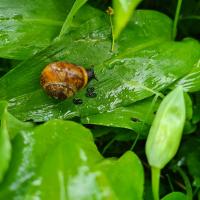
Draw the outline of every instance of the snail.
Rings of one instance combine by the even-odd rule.
[[[93,68],[87,69],[81,66],[77,66],[77,65],[61,61],[59,62],[54,62],[47,65],[43,70],[41,74],[40,81],[41,87],[45,90],[48,95],[56,99],[64,99],[68,98],[72,96],[79,90],[85,87],[89,81],[93,78],[95,78],[96,79]]]

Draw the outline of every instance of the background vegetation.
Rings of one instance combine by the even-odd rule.
[[[0,119],[1,123],[0,132],[0,199],[27,199],[69,199],[80,200],[98,199],[157,200],[161,198],[165,200],[191,200],[200,199],[200,161],[199,157],[200,153],[199,125],[200,117],[200,6],[200,0],[185,0],[181,1],[163,0],[124,1],[116,0],[111,1],[107,0],[88,1],[84,0],[37,0],[33,1],[19,0],[0,0]],[[46,95],[40,85],[39,80],[42,69],[49,63],[56,61],[65,61],[73,63],[89,68],[93,65],[98,81],[93,80],[73,97],[63,101],[54,99]],[[89,87],[94,87],[96,95],[95,99],[87,97],[86,92]],[[80,98],[84,103],[76,106],[73,102],[73,98]],[[151,170],[154,178],[151,185]]]

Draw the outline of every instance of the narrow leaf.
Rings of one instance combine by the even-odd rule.
[[[59,38],[60,37],[64,34],[66,34],[68,30],[71,25],[73,18],[78,11],[87,1],[88,0],[76,0],[66,19],[64,23],[60,32]]]
[[[135,10],[137,6],[142,0],[113,0],[114,14],[114,39],[117,39],[122,30],[123,30],[130,19]]]

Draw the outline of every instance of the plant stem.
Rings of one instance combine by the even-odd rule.
[[[160,176],[160,169],[159,169],[155,167],[151,167],[152,177],[152,189],[154,200],[159,200],[159,192]]]
[[[186,187],[187,196],[187,200],[193,200],[193,196],[192,187],[190,183],[190,180],[189,179],[183,170],[179,167],[177,167],[177,170],[183,179]]]
[[[104,155],[108,148],[112,145],[115,140],[115,136],[113,139],[112,137],[112,141],[111,139],[108,143],[104,148],[102,152],[102,155]]]
[[[111,27],[112,41],[111,50],[113,53],[115,44],[114,29],[112,19],[112,17],[110,14],[110,21]]]
[[[167,176],[167,177],[169,184],[171,190],[174,191],[174,188],[170,177],[168,173]]]
[[[180,18],[180,20],[200,20],[200,16],[196,15],[191,15],[189,16],[185,16]]]
[[[193,193],[193,197],[197,195],[198,195],[198,194],[200,191],[200,187],[196,187]],[[199,197],[199,199],[200,199],[200,198]]]
[[[174,20],[172,34],[172,39],[174,40],[176,38],[177,32],[177,26],[179,19],[182,2],[182,0],[178,0],[177,7],[176,6],[176,11]]]
[[[133,150],[140,136],[140,133],[138,133],[130,149],[130,151],[134,151]]]
[[[132,152],[137,142],[138,141],[141,134],[142,131],[143,133],[145,122],[149,120],[148,119],[151,113],[152,112],[157,101],[159,96],[162,96],[158,94],[155,94],[155,96],[152,101],[150,107],[150,108],[147,112],[146,117],[145,115],[145,119],[142,123],[141,132],[137,134],[137,135],[130,149]]]

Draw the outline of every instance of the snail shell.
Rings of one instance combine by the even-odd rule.
[[[56,99],[64,99],[68,98],[72,96],[79,90],[84,87],[85,87],[89,80],[95,77],[93,69],[86,69],[81,66],[77,66],[77,65],[65,62],[55,62],[47,65],[43,70],[41,74],[40,81],[41,87],[45,90],[48,95]]]

